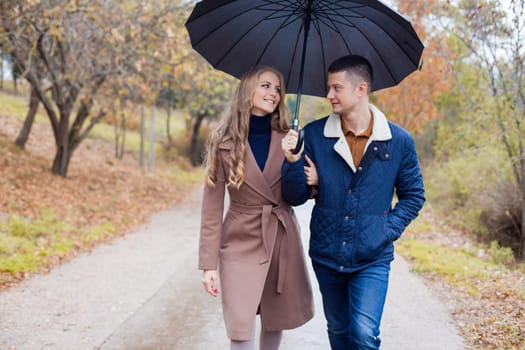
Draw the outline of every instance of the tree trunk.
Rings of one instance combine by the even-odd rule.
[[[119,150],[120,137],[120,133],[118,125],[118,121],[116,115],[115,109],[113,107],[111,111],[112,112],[113,118],[114,138],[114,153],[116,158],[118,158]]]
[[[114,154],[117,159],[122,159],[119,157],[120,151],[120,147],[122,135],[122,130],[120,129],[119,112],[116,110],[118,109],[114,107],[111,109],[111,113],[113,117],[114,137]]]
[[[18,135],[15,141],[15,143],[19,148],[24,149],[32,128],[36,113],[38,109],[39,101],[38,96],[35,89],[31,88],[29,105],[29,109],[25,120],[23,126]]]
[[[13,77],[13,81],[14,91],[15,94],[18,94],[18,83],[17,85],[18,79],[15,77]]]
[[[3,90],[4,84],[4,61],[3,54],[0,53],[0,90]]]
[[[149,140],[149,147],[148,164],[148,168],[149,172],[154,170],[155,156],[155,114],[154,107],[152,106],[150,107],[151,115],[150,119]]]
[[[207,116],[203,113],[198,115],[194,125],[193,127],[191,141],[191,162],[193,166],[198,166],[202,161],[201,156],[199,150],[199,135],[200,127],[204,118]]]
[[[66,145],[62,145],[57,147],[57,151],[53,162],[52,169],[52,173],[59,175],[63,177],[67,177],[68,167],[73,153],[71,149]]]
[[[525,160],[520,161],[522,165],[521,186],[521,250],[518,257],[525,260]]]
[[[522,197],[521,210],[521,222],[521,252],[520,257],[521,259],[525,259],[525,196]]]
[[[145,148],[145,113],[144,106],[142,106],[141,109],[141,113],[140,134],[140,146],[139,161],[139,165],[142,170],[144,168]]]
[[[171,130],[171,108],[168,104],[167,111],[166,129],[167,135],[168,145],[171,145],[172,141],[171,134],[170,128]]]
[[[70,124],[69,122],[70,118],[71,108],[60,110],[60,118],[58,126],[55,140],[57,148],[55,157],[53,162],[52,169],[52,173],[65,177],[67,176],[68,167],[71,159],[73,148],[70,143],[70,134],[69,136]]]
[[[117,145],[117,159],[123,159],[124,155],[126,138],[126,117],[124,112],[121,108],[120,115],[121,113],[120,124],[120,136],[119,141]]]

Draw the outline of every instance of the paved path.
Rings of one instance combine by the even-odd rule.
[[[55,349],[64,350],[87,349],[120,350],[147,349],[216,350],[228,348],[220,308],[220,302],[204,293],[200,284],[200,273],[196,269],[196,252],[198,237],[200,194],[197,190],[185,203],[167,211],[152,216],[149,222],[128,235],[80,256],[45,275],[35,277],[21,284],[18,288],[0,293],[0,349],[34,350],[39,349]],[[445,306],[433,295],[420,278],[409,271],[409,265],[397,256],[392,267],[391,282],[383,320],[382,335],[384,350],[456,350],[464,349],[463,340],[459,336]],[[316,317],[300,329],[284,332],[282,350],[329,349],[316,281],[312,274],[316,301]],[[312,202],[296,209],[302,227],[305,244],[308,237],[307,225]]]

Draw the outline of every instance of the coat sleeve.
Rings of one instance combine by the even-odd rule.
[[[218,265],[219,250],[220,248],[223,217],[225,189],[225,178],[224,174],[223,159],[219,156],[217,171],[217,180],[214,188],[205,183],[203,193],[203,198],[201,212],[201,223],[199,245],[199,253],[198,268],[202,270],[216,270]]]
[[[418,159],[415,148],[414,142],[411,136],[407,135],[405,142],[405,150],[400,169],[396,178],[395,187],[398,201],[389,215],[388,222],[389,228],[394,240],[398,239],[411,221],[416,218],[425,201],[423,180]]]

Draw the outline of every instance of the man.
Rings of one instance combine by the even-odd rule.
[[[309,252],[322,295],[329,339],[332,350],[363,349],[380,349],[379,327],[387,291],[390,264],[394,256],[393,242],[398,239],[409,223],[417,216],[425,201],[422,177],[413,139],[407,131],[388,121],[381,111],[368,102],[373,76],[372,68],[367,60],[360,56],[353,55],[340,58],[331,64],[328,71],[328,99],[332,106],[333,114],[309,124],[304,128],[304,151],[294,155],[290,150],[297,144],[297,133],[291,130],[282,142],[282,147],[286,157],[282,170],[282,189],[284,198],[292,205],[300,205],[314,195],[315,203],[310,224],[311,234]],[[392,208],[394,190],[398,200]]]

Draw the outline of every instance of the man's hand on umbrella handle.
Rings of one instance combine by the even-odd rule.
[[[218,280],[217,271],[215,270],[204,270],[203,272],[202,279],[202,283],[206,292],[215,297],[219,294],[218,285]]]
[[[318,186],[319,184],[319,179],[317,170],[315,165],[312,160],[311,160],[307,154],[305,154],[305,159],[308,165],[304,167],[304,171],[306,176],[306,181],[308,185],[313,186]]]
[[[295,148],[297,144],[298,138],[298,132],[292,129],[290,129],[286,136],[282,140],[281,145],[285,156],[289,163],[293,163],[299,160],[301,157],[302,152],[304,147],[301,147],[300,151],[296,155],[292,152]]]

